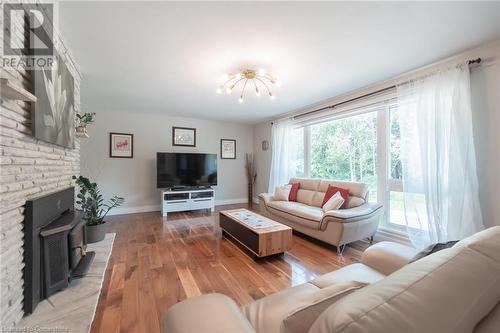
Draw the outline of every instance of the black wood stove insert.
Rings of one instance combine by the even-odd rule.
[[[71,279],[81,277],[86,274],[95,255],[95,252],[86,252],[85,224],[82,218],[82,213],[74,210],[74,187],[31,200],[26,202],[24,227],[24,257],[25,261],[24,274],[24,313],[32,313],[40,301],[67,287]]]

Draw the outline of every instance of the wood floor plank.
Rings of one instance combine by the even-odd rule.
[[[343,257],[339,257],[334,248],[299,235],[293,235],[291,251],[281,255],[255,261],[232,241],[222,237],[217,224],[217,212],[194,211],[169,214],[168,220],[161,217],[158,212],[112,216],[107,222],[107,231],[116,233],[115,242],[104,278],[103,285],[91,329],[92,333],[120,332],[125,333],[161,333],[161,318],[172,305],[187,298],[213,292],[223,293],[242,305],[276,292],[308,281],[320,275],[360,260],[362,251],[369,246],[369,242],[357,242],[345,249]],[[245,205],[216,206],[216,210],[241,208]]]

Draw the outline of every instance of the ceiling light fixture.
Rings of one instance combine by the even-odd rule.
[[[271,100],[275,100],[275,96],[270,88],[276,87],[280,87],[281,83],[277,78],[269,74],[263,69],[256,70],[252,69],[246,69],[233,74],[223,74],[224,84],[220,86],[216,91],[220,95],[225,90],[227,94],[231,94],[234,89],[241,87],[240,95],[238,100],[239,104],[244,102],[245,91],[247,87],[255,91],[255,96],[260,97],[262,89],[267,93]]]

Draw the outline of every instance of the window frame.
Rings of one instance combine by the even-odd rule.
[[[387,100],[386,102],[363,112],[347,112],[335,117],[330,117],[326,118],[322,121],[316,121],[309,124],[303,124],[296,126],[303,128],[304,166],[304,173],[303,177],[309,177],[311,169],[311,126],[320,123],[339,120],[356,116],[360,114],[376,112],[376,161],[377,165],[376,169],[377,185],[377,202],[383,205],[383,220],[381,224],[382,228],[399,233],[406,233],[406,226],[390,222],[391,215],[390,212],[390,192],[403,192],[403,183],[401,179],[395,179],[391,178],[391,125],[390,112],[391,108],[397,107],[393,100]]]

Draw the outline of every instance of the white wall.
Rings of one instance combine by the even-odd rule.
[[[272,155],[271,154],[271,122],[260,123],[254,126],[253,130],[254,150],[257,172],[257,176],[254,189],[254,195],[256,196],[261,193],[268,191],[269,175]],[[262,148],[262,141],[267,140],[269,143],[269,148],[266,152]]]
[[[474,136],[476,151],[481,206],[484,222],[486,226],[500,225],[500,206],[498,202],[500,195],[500,64],[500,42],[468,51],[467,55],[472,59],[480,56],[483,61],[481,65],[471,69],[471,88]],[[257,161],[257,171],[259,175],[256,186],[255,193],[266,192],[268,184],[271,156],[271,151],[263,152],[260,146],[262,140],[271,140],[271,130],[270,121],[254,125],[254,149]]]
[[[252,126],[239,124],[175,117],[136,113],[104,111],[97,113],[96,122],[89,126],[90,139],[81,140],[81,174],[91,177],[97,181],[106,199],[114,194],[125,197],[126,203],[120,208],[115,210],[114,214],[160,210],[160,195],[156,187],[156,152],[186,152],[215,153],[219,156],[218,163],[218,185],[216,189],[216,203],[221,204],[241,202],[246,202],[247,190],[244,166],[244,153],[253,153],[253,134]],[[109,157],[109,132],[134,133],[134,158],[130,159]],[[192,127],[197,129],[197,148],[172,147],[172,126]],[[237,160],[220,160],[220,138],[237,139]]]

